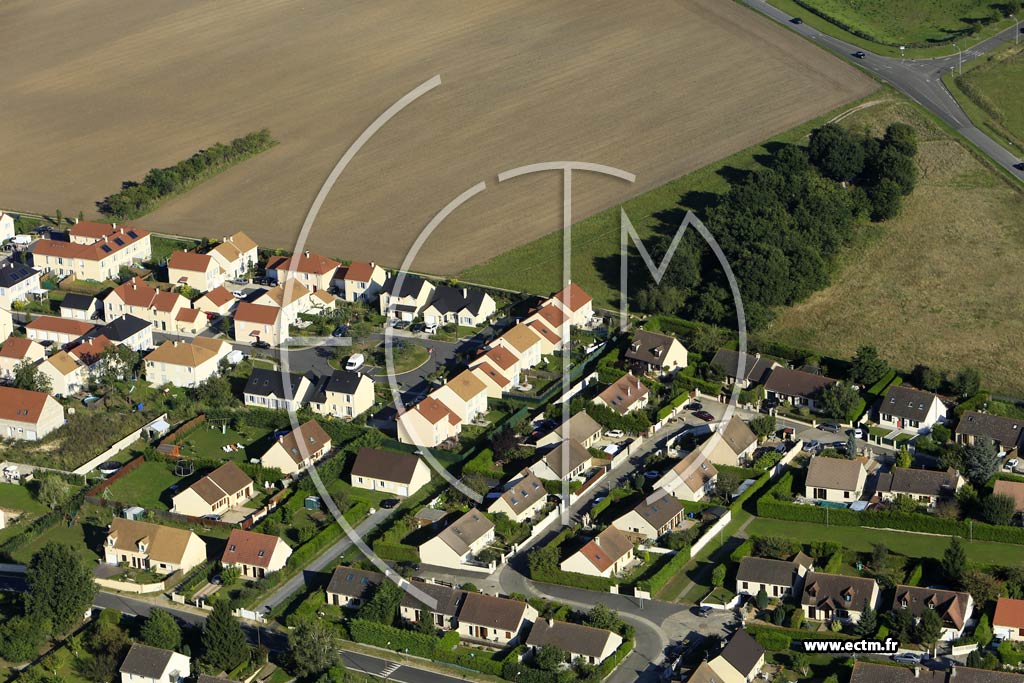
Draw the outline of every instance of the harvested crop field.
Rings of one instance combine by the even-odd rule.
[[[307,245],[341,258],[374,259],[394,266],[432,215],[468,186],[487,179],[488,190],[461,208],[435,234],[413,266],[420,271],[456,272],[560,227],[561,180],[552,174],[495,184],[495,173],[536,161],[570,159],[609,164],[637,173],[636,184],[579,173],[574,183],[576,217],[589,215],[865,95],[876,87],[866,76],[739,4],[717,0],[650,0],[643,3],[499,0],[439,4],[416,2],[291,3],[271,0],[158,3],[11,0],[0,5],[0,24],[15,28],[5,34],[5,114],[0,121],[0,144],[11,163],[0,165],[0,207],[91,216],[96,201],[156,166],[171,165],[207,145],[266,127],[281,144],[215,177],[136,222],[152,229],[215,237],[241,227],[268,246],[291,247],[310,204],[337,159],[375,117],[415,86],[440,73],[444,83],[406,109],[365,146],[336,184]]]

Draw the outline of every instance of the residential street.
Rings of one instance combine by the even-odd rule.
[[[822,33],[807,24],[792,24],[791,16],[779,10],[764,0],[743,0],[748,6],[821,45],[826,49],[881,78],[939,117],[1020,180],[1024,182],[1024,171],[1013,167],[1021,160],[972,124],[941,80],[941,76],[958,66],[960,57],[956,54],[939,58],[914,60],[883,57],[870,52],[862,60],[852,56],[862,48]],[[961,54],[964,62],[977,58],[1003,44],[1014,40],[1016,28],[1012,26],[997,35],[967,49]]]

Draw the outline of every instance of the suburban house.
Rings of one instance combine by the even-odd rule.
[[[45,358],[45,350],[42,345],[28,338],[11,336],[6,339],[0,347],[0,379],[12,380],[16,366],[24,362],[37,364]]]
[[[836,380],[814,373],[782,367],[772,370],[765,384],[765,391],[768,399],[781,403],[785,402],[797,407],[806,407],[813,412],[817,412],[819,408],[820,393],[827,387],[837,383]]]
[[[529,325],[536,324],[541,325],[557,335],[560,341],[565,331],[565,328],[569,322],[569,318],[558,305],[550,304],[545,304],[527,317],[524,322]],[[535,331],[538,329],[534,327]]]
[[[969,593],[956,591],[916,586],[897,585],[891,608],[895,610],[906,610],[913,616],[915,621],[927,610],[934,610],[942,619],[942,632],[939,640],[945,641],[954,640],[963,635],[966,624],[970,620],[974,606],[973,598]]]
[[[349,265],[339,267],[334,276],[333,282],[338,291],[341,298],[349,302],[371,302],[377,298],[387,279],[387,275],[383,268],[373,262],[354,262]]]
[[[254,496],[254,481],[232,461],[228,461],[194,483],[173,497],[173,512],[184,515],[195,517],[214,515],[219,516],[230,510],[243,504]]]
[[[251,373],[243,390],[244,404],[248,406],[257,406],[281,410],[299,410],[308,400],[317,382],[317,377],[310,372],[304,374],[288,373],[288,386],[286,387],[280,371],[258,368],[254,368]]]
[[[499,346],[492,346],[489,350],[469,362],[469,367],[472,369],[485,364],[489,366],[488,373],[496,375],[492,381],[493,384],[500,386],[502,391],[507,391],[520,383],[520,373],[523,368],[520,363],[518,356],[506,348]]]
[[[100,334],[81,341],[68,349],[68,353],[83,365],[89,375],[94,376],[105,366],[104,359],[105,352],[114,346],[113,342]]]
[[[433,599],[436,603],[433,607],[425,605],[409,591],[404,591],[399,607],[400,616],[408,622],[419,623],[426,619],[438,629],[447,630],[454,630],[457,625],[457,615],[467,592],[435,583],[417,582],[415,587]]]
[[[281,308],[271,305],[258,304],[243,301],[238,303],[235,309],[233,319],[235,340],[243,342],[265,342],[273,346],[279,346],[283,339],[287,338],[289,331],[287,325],[283,325],[279,319]]]
[[[51,342],[56,345],[62,346],[71,344],[79,340],[94,330],[96,326],[89,322],[53,316],[38,315],[25,325],[26,334],[29,339],[42,343]]]
[[[258,260],[258,244],[242,231],[238,231],[232,235],[223,238],[221,242],[207,252],[210,257],[216,262],[223,272],[225,279],[238,278],[244,277],[256,264]]]
[[[954,468],[942,471],[894,467],[890,472],[879,474],[876,491],[882,500],[894,501],[901,495],[909,496],[918,503],[933,507],[941,498],[953,498],[966,481]]]
[[[461,431],[462,419],[443,402],[432,396],[428,396],[416,405],[399,414],[397,418],[397,437],[400,442],[426,447],[435,447],[450,439],[457,438]]]
[[[279,256],[271,257],[266,266],[267,277],[272,278],[282,284],[287,278],[294,278],[312,291],[325,290],[330,288],[335,273],[342,264],[332,259],[315,254],[307,250],[297,257],[291,256]]]
[[[40,290],[40,272],[29,266],[9,258],[0,261],[0,307],[10,308],[13,302],[27,300],[31,294]]]
[[[546,303],[556,306],[569,318],[571,326],[587,326],[593,317],[592,297],[583,290],[578,284],[570,282],[566,287],[552,296]]]
[[[471,422],[479,415],[486,413],[487,409],[487,385],[471,371],[467,369],[450,379],[445,381],[443,385],[432,392],[431,396],[443,403],[465,423]]]
[[[537,447],[560,443],[566,439],[577,441],[585,448],[590,448],[600,439],[603,433],[603,427],[584,411],[580,411],[571,417],[568,421],[561,424],[551,432],[537,440]]]
[[[896,666],[872,663],[868,661],[858,659],[854,661],[849,683],[1024,683],[1024,675],[1007,671],[972,668],[952,663],[949,668],[931,669],[921,666],[916,667]]]
[[[222,317],[230,315],[237,305],[238,301],[226,287],[221,286],[208,291],[194,301],[192,305],[194,309],[199,311],[209,318],[218,316]]]
[[[552,481],[570,481],[581,476],[592,467],[593,455],[575,439],[569,439],[556,444],[544,452],[543,457],[530,466],[530,470],[540,479]]]
[[[530,470],[524,470],[507,484],[504,491],[490,503],[487,509],[490,514],[502,513],[509,517],[512,521],[520,523],[529,521],[543,509],[547,494],[542,481]]]
[[[473,592],[468,592],[463,600],[458,616],[458,630],[460,637],[469,640],[493,643],[503,646],[515,644],[519,639],[525,626],[536,621],[538,617],[538,611],[525,602]]]
[[[85,321],[88,321],[98,317],[102,310],[102,307],[99,300],[95,297],[88,295],[69,292],[65,294],[64,298],[60,303],[60,316],[66,318]]]
[[[1004,597],[999,597],[996,606],[992,622],[993,633],[995,637],[1003,640],[1024,641],[1024,600]]]
[[[326,599],[328,604],[349,608],[357,608],[371,598],[377,587],[384,578],[382,574],[346,566],[336,567],[326,588]]]
[[[132,644],[119,669],[121,683],[182,683],[191,676],[190,660],[189,656],[174,651],[153,647],[136,642]]]
[[[413,495],[431,480],[430,468],[420,457],[414,454],[363,447],[357,453],[350,473],[350,482],[352,487],[381,492],[403,497]]]
[[[179,293],[162,291],[150,286],[137,277],[133,277],[110,292],[103,300],[105,320],[110,321],[124,314],[129,314],[151,323],[160,332],[189,332],[195,323],[193,319],[178,315],[191,308],[189,301]]]
[[[5,308],[0,308],[0,338],[7,339],[13,332],[14,327],[12,314],[10,310]]]
[[[534,623],[526,639],[526,645],[536,653],[546,645],[554,646],[566,653],[569,662],[574,663],[580,661],[596,666],[615,653],[622,643],[622,636],[607,629],[601,629],[579,624],[549,619],[538,619]]]
[[[647,406],[649,398],[649,389],[639,378],[628,372],[606,388],[592,400],[596,404],[606,406],[623,416],[635,410],[643,410]]]
[[[783,598],[801,591],[804,577],[809,570],[813,570],[813,566],[794,560],[781,560],[747,556],[740,561],[736,582],[736,594],[756,596],[761,589],[771,598]]]
[[[757,447],[757,437],[749,427],[740,417],[733,415],[728,423],[723,427],[719,425],[715,432],[697,448],[713,463],[728,466],[742,466],[751,458]]]
[[[74,229],[86,222],[78,222],[69,233],[70,241],[43,239],[35,241],[31,247],[33,265],[60,278],[73,275],[78,279],[101,282],[116,279],[121,268],[130,266],[134,263],[148,260],[151,256],[150,234],[140,228],[93,223],[78,232]]]
[[[225,279],[225,274],[218,262],[210,254],[203,254],[193,251],[176,251],[171,254],[167,264],[168,280],[172,285],[188,286],[200,292],[205,292],[224,285]]]
[[[420,545],[420,559],[425,564],[453,569],[460,569],[467,564],[481,564],[473,558],[494,540],[494,524],[480,511],[471,509],[437,535]]]
[[[503,347],[519,358],[519,366],[521,370],[530,368],[540,363],[541,359],[542,338],[530,328],[520,322],[492,342],[491,347]]]
[[[688,362],[688,352],[681,342],[673,336],[638,329],[625,353],[627,364],[636,372],[640,374],[667,374],[686,367]]]
[[[388,278],[383,285],[379,293],[379,312],[391,320],[414,321],[427,305],[433,295],[434,285],[418,276],[405,274],[399,287],[399,276],[395,275]]]
[[[811,458],[807,470],[804,497],[816,500],[851,503],[860,499],[864,491],[867,475],[862,459],[851,460],[818,456]]]
[[[15,220],[11,214],[0,211],[0,243],[14,238],[16,234]]]
[[[1000,479],[997,479],[994,484],[992,494],[995,495],[1005,495],[1015,500],[1015,510],[1017,514],[1024,512],[1024,482],[1020,482]]]
[[[542,356],[551,354],[555,351],[564,349],[566,345],[559,334],[551,329],[541,322],[535,320],[524,322],[525,326],[535,333],[539,337],[540,345],[540,351]]]
[[[683,528],[685,513],[683,506],[674,496],[662,489],[656,489],[632,509],[610,523],[625,534],[634,543],[655,541],[664,535]]]
[[[241,529],[232,529],[220,561],[224,568],[239,568],[242,578],[256,580],[283,568],[292,553],[292,549],[278,536],[254,532]]]
[[[1018,419],[1005,417],[974,411],[965,411],[961,417],[954,432],[956,443],[974,446],[980,439],[989,439],[1001,452],[1007,452],[1019,446],[1022,440],[1021,431],[1022,422]]]
[[[129,314],[123,314],[93,331],[90,335],[103,336],[115,344],[127,347],[134,351],[139,352],[153,348],[153,329],[150,322]]]
[[[480,361],[475,364],[470,366],[470,370],[485,386],[488,398],[499,399],[507,391],[512,387],[510,380],[487,361]]]
[[[278,323],[282,329],[282,333],[287,339],[289,327],[299,320],[299,315],[307,312],[314,308],[318,301],[314,299],[314,292],[297,281],[293,281],[266,290],[255,300],[255,304],[278,308],[280,310]],[[333,298],[322,290],[316,294],[328,297],[328,302],[333,303]]]
[[[38,367],[39,372],[50,380],[51,386],[51,393],[56,396],[68,397],[84,389],[87,378],[84,366],[73,356],[65,351],[61,350],[42,362]]]
[[[433,296],[422,312],[424,322],[428,325],[437,325],[456,324],[468,327],[483,326],[496,310],[496,304],[492,297],[481,289],[440,285],[435,288]]]
[[[262,467],[278,469],[286,476],[302,471],[325,456],[330,451],[332,443],[330,437],[315,420],[311,420],[278,437],[274,444],[260,457]]]
[[[738,384],[745,389],[757,384],[761,384],[765,382],[770,372],[781,366],[776,362],[757,354],[741,353],[737,351],[726,349],[721,349],[716,352],[711,362],[711,366],[718,368],[722,373],[727,384]],[[741,357],[743,361],[743,371],[741,377],[739,368]]]
[[[354,371],[344,370],[334,370],[330,376],[322,377],[309,399],[311,409],[317,414],[346,419],[351,419],[371,409],[375,399],[373,381],[367,376]]]
[[[927,433],[934,424],[946,421],[947,407],[938,396],[932,393],[900,385],[891,385],[881,399],[877,409],[879,426],[886,429],[901,430],[912,433]]]
[[[560,568],[565,571],[608,578],[619,575],[634,561],[633,543],[627,535],[614,526],[608,526],[576,552],[561,562]]]
[[[845,622],[857,622],[866,605],[878,610],[879,586],[874,579],[841,575],[827,574],[811,571],[805,576],[801,599],[801,606],[807,619],[827,622],[836,619]]]
[[[660,478],[655,483],[655,489],[661,488],[683,501],[694,502],[701,500],[714,489],[717,482],[718,471],[699,449],[695,449],[677,463]]]
[[[765,649],[761,644],[741,628],[734,633],[719,655],[708,662],[709,666],[721,679],[722,683],[752,683],[757,677],[765,663]]]
[[[194,337],[191,342],[173,340],[165,342],[144,357],[147,380],[155,386],[167,384],[182,387],[195,387],[218,373],[220,363],[231,351],[231,345],[222,339],[207,337]]]
[[[206,546],[200,537],[188,530],[116,517],[112,521],[106,539],[104,551],[105,563],[113,565],[125,563],[134,568],[151,570],[161,574],[169,574],[178,570],[185,572],[206,561]]]
[[[65,419],[63,406],[51,396],[45,393],[0,385],[0,438],[32,441],[41,439],[64,424]]]

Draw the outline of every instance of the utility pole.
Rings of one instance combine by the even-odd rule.
[[[962,75],[962,51],[958,43],[954,43],[954,45],[958,51],[958,67],[959,75]]]

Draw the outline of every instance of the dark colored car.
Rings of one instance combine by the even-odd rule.
[[[267,342],[262,340],[256,340],[250,344],[255,348],[266,349],[270,349],[271,345]]]
[[[384,509],[392,509],[397,506],[401,502],[397,499],[385,499],[380,502],[380,507]]]
[[[852,55],[856,58],[861,59],[865,59],[867,55],[866,52],[862,51],[857,51]]]
[[[835,423],[822,423],[817,427],[819,430],[834,434],[839,433],[840,429],[839,425]]]
[[[706,411],[701,410],[694,413],[694,416],[704,421],[709,422],[715,419],[713,415]]]
[[[1024,171],[1024,162],[1021,162],[1014,165],[1014,168]]]
[[[798,17],[794,17],[791,19],[791,23],[798,25],[803,24],[803,22],[802,18]]]
[[[411,324],[409,321],[400,321],[402,320],[394,322],[396,323],[393,326],[394,329],[398,329],[400,330],[409,328]]]
[[[344,337],[348,335],[348,325],[339,325],[332,333],[332,337],[339,338]]]
[[[697,401],[686,406],[686,409],[693,411],[698,411],[703,409],[703,405]]]

